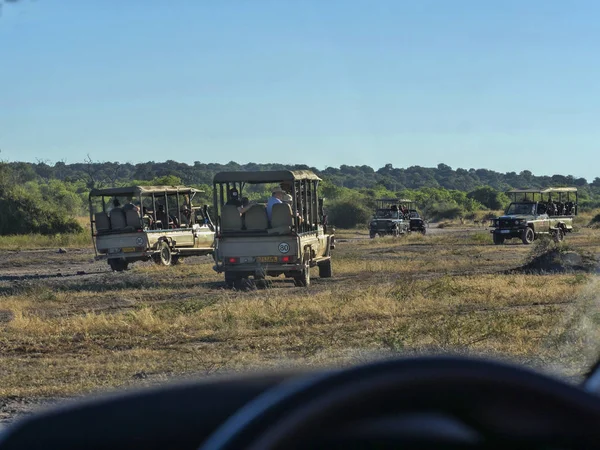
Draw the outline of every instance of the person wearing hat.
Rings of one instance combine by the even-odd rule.
[[[272,211],[273,205],[280,203],[284,203],[282,201],[283,194],[285,194],[285,191],[279,186],[277,186],[272,189],[272,195],[269,199],[267,203],[267,214],[269,221],[271,221],[272,215]]]
[[[237,189],[233,188],[229,190],[229,197],[227,203],[226,201],[226,205],[232,205],[238,207],[242,206],[242,203],[239,198],[239,193]]]

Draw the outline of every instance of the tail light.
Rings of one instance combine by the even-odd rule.
[[[239,257],[228,257],[227,260],[228,263],[233,264],[239,263]]]
[[[290,256],[283,256],[280,258],[282,263],[288,263],[292,262],[292,257]]]

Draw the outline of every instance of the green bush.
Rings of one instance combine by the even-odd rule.
[[[370,210],[361,203],[351,200],[340,200],[327,207],[327,211],[329,218],[329,222],[339,228],[353,228],[366,225],[372,214]]]
[[[20,185],[6,165],[2,165],[0,169],[0,235],[7,235],[37,233],[45,235],[50,235],[60,233],[81,233],[82,228],[63,205],[63,201],[58,201],[52,198],[45,197],[37,185]],[[76,199],[76,196],[72,196],[68,193],[62,192],[60,193],[71,200]]]

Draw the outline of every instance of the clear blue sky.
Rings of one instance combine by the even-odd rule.
[[[469,1],[237,0],[160,0],[24,0],[10,5],[0,0],[0,159],[81,162],[89,152],[93,159],[129,162],[173,159],[185,162],[262,162],[305,163],[319,167],[362,164],[380,167],[384,164],[434,166],[443,161],[454,168],[482,167],[502,171],[530,170],[537,174],[567,173],[592,179],[600,174],[600,26],[600,2],[531,0]]]

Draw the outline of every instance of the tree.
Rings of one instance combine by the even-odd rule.
[[[487,186],[484,186],[468,193],[467,196],[469,198],[477,201],[486,207],[490,209],[495,210],[503,209],[508,204],[509,200],[504,193],[498,191],[491,187]]]

